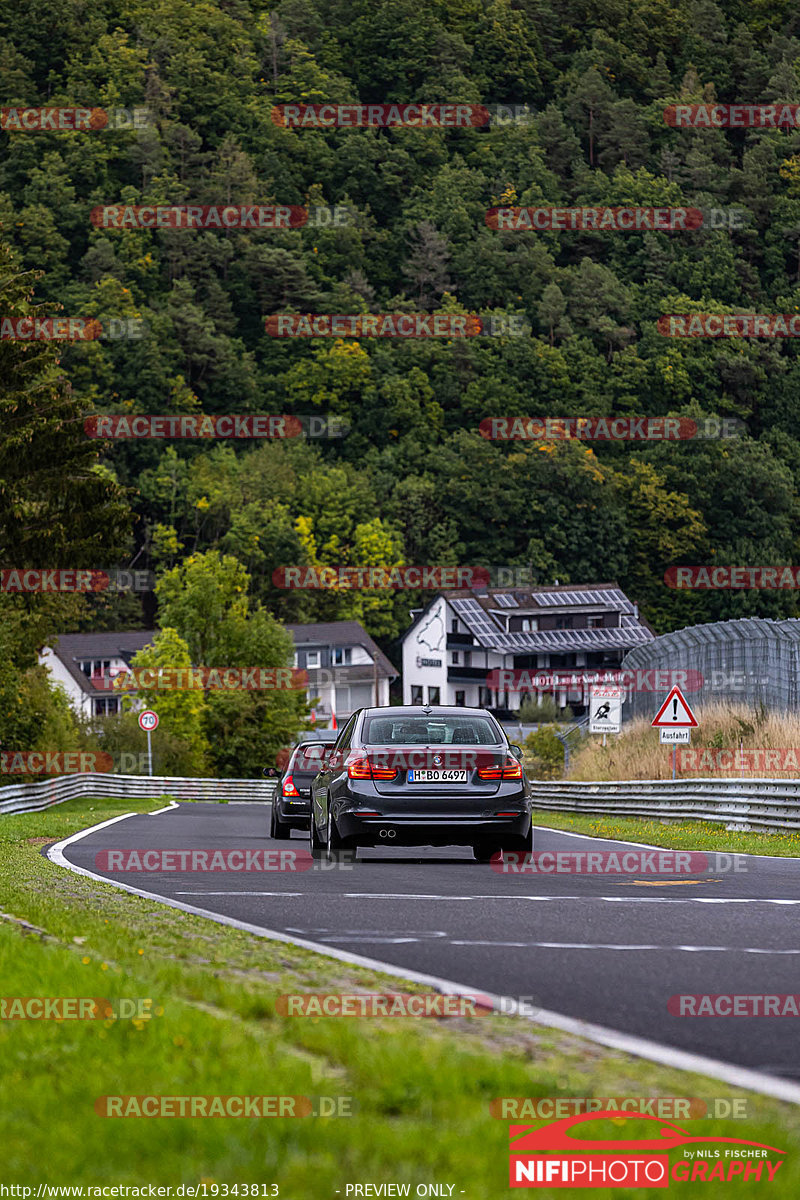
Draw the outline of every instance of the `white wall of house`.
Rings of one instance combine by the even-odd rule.
[[[449,660],[447,645],[447,632],[455,614],[443,596],[439,596],[404,639],[402,652],[403,704],[412,704],[413,686],[421,686],[423,690],[422,697],[424,703],[430,702],[430,688],[439,688],[439,704],[453,703],[448,697],[447,669]]]
[[[91,696],[83,692],[51,647],[45,647],[39,655],[39,663],[47,668],[54,683],[63,686],[74,709],[84,715],[91,715]]]
[[[74,709],[83,716],[95,716],[95,701],[113,698],[117,695],[112,689],[84,692],[55,652],[52,647],[44,647],[39,656],[39,663],[47,668],[54,682],[63,686]],[[112,679],[120,673],[127,672],[129,668],[123,658],[111,656],[105,659],[91,659],[98,663],[109,662],[107,674]],[[125,694],[132,698],[134,707],[138,707],[135,692],[127,691]],[[87,654],[86,661],[90,660]]]

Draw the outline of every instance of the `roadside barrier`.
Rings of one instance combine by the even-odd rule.
[[[0,814],[34,812],[74,798],[159,798],[163,796],[174,800],[237,801],[271,801],[277,786],[277,780],[251,780],[118,775],[103,773],[84,773],[67,775],[39,782],[14,784],[0,788]]]
[[[733,831],[800,829],[800,780],[781,780],[764,778],[743,780],[723,779],[591,782],[554,781],[532,783],[533,808],[625,817],[640,817],[669,822],[685,820],[716,822]]]

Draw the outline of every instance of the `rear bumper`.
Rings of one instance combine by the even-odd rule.
[[[514,818],[457,814],[442,816],[406,813],[401,816],[363,816],[351,811],[344,811],[336,814],[336,824],[341,836],[353,839],[363,846],[388,845],[421,846],[472,845],[485,841],[502,841],[506,838],[524,838],[530,830],[531,818],[529,811],[522,811]]]
[[[277,795],[273,802],[276,807],[276,813],[281,822],[293,829],[308,830],[310,821],[310,798],[306,797],[294,798]]]

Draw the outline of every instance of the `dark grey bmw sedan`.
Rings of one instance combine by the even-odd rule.
[[[501,851],[531,852],[532,832],[530,787],[521,762],[522,751],[509,743],[501,726],[487,709],[414,706],[364,708],[351,715],[311,788],[310,849],[315,857],[364,846],[470,846],[477,861],[486,862]]]

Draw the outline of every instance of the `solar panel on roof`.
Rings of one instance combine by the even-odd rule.
[[[507,593],[494,594],[494,600],[502,607],[506,608],[519,607],[518,602],[515,596]]]
[[[617,589],[587,589],[581,590],[546,593],[535,593],[534,598],[537,604],[544,607],[602,605],[611,606],[626,612],[634,612],[633,606],[621,590]]]

